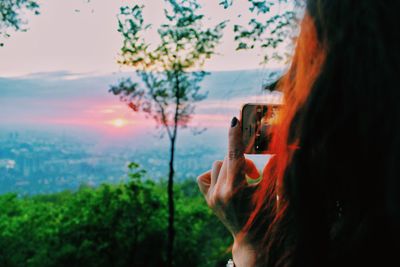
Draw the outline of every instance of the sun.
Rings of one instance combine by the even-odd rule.
[[[128,123],[128,121],[124,119],[120,118],[118,118],[113,120],[112,119],[111,124],[114,126],[118,128],[120,128],[126,126]]]

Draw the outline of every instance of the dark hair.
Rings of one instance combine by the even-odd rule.
[[[245,229],[255,231],[258,237],[263,236],[258,262],[263,266],[382,266],[386,263],[392,261],[391,265],[399,264],[400,222],[400,55],[399,47],[400,33],[400,1],[370,0],[309,0],[291,68],[281,86],[285,94],[285,105],[281,127],[273,142],[277,153],[264,172],[265,176],[255,197],[255,209]]]

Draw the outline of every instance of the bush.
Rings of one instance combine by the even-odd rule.
[[[146,173],[135,164],[131,164],[130,182],[124,184],[110,185],[104,184],[96,188],[82,187],[75,192],[67,191],[53,194],[19,197],[15,194],[7,194],[0,196],[0,266],[9,267],[41,267],[86,266],[84,267],[160,266],[164,265],[167,234],[167,204],[166,186],[161,182],[157,183],[145,177]],[[175,266],[205,267],[222,266],[228,257],[227,250],[231,242],[231,237],[208,208],[198,190],[194,179],[178,183],[175,188],[176,202],[176,221]]]

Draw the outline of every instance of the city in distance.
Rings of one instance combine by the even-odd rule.
[[[116,183],[126,180],[129,162],[138,162],[151,179],[165,179],[168,171],[168,139],[162,138],[163,128],[156,129],[154,121],[140,114],[134,113],[115,96],[108,92],[109,87],[128,73],[103,75],[58,72],[35,74],[23,77],[0,78],[0,193],[15,192],[22,194],[32,194],[56,192],[67,189],[74,190],[82,186],[96,186],[102,183]],[[227,148],[227,132],[232,116],[238,116],[243,103],[250,102],[280,101],[280,93],[269,93],[262,90],[262,86],[276,80],[282,72],[275,70],[260,70],[213,72],[202,82],[202,92],[208,92],[207,98],[196,104],[196,112],[190,128],[179,131],[175,163],[177,179],[192,179],[209,168],[214,160],[223,158]]]

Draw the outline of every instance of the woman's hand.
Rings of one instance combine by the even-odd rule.
[[[237,244],[237,237],[240,232],[249,218],[252,207],[251,199],[257,185],[255,184],[249,185],[245,177],[246,173],[250,178],[259,178],[259,173],[253,162],[245,158],[243,153],[244,149],[242,138],[241,123],[237,118],[233,118],[229,132],[229,137],[228,154],[223,161],[215,161],[211,170],[199,176],[197,179],[200,190],[204,195],[208,205],[231,233],[235,239],[234,248],[236,247],[237,254],[243,254],[243,249],[251,251],[253,246],[245,241],[240,241],[240,244]],[[235,260],[236,265],[239,266],[237,260]],[[247,266],[252,266],[246,261]],[[247,251],[245,254],[248,255]]]

